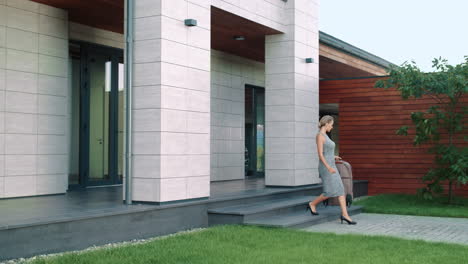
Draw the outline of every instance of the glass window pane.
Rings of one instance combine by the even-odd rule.
[[[264,89],[256,89],[256,106],[255,104],[256,110],[256,139],[257,147],[256,145],[257,157],[257,162],[256,166],[257,172],[264,172],[265,158],[265,133],[264,135],[265,129],[265,96]]]
[[[96,54],[91,56],[89,64],[90,90],[90,114],[89,127],[90,131],[89,154],[89,181],[99,181],[106,180],[110,178],[108,171],[108,151],[109,137],[108,133],[109,129],[108,125],[109,121],[109,92],[106,92],[106,70],[109,60],[108,56]]]

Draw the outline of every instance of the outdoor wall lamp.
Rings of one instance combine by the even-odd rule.
[[[234,36],[233,39],[236,40],[245,40],[245,37],[243,36]]]
[[[193,19],[185,19],[184,23],[185,23],[186,26],[197,26],[197,20]]]
[[[306,58],[305,61],[307,63],[313,63],[314,62],[313,58]]]
[[[112,62],[108,60],[105,64],[105,84],[104,89],[105,87],[105,92],[111,92],[112,84]],[[119,92],[124,90],[124,64],[119,62],[118,67],[118,90]]]

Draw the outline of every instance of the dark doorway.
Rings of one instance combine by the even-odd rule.
[[[265,88],[250,85],[246,85],[245,88],[245,170],[246,176],[259,176],[263,177],[265,172]]]
[[[80,42],[71,42],[70,49],[72,60],[72,79],[72,125],[71,139],[72,149],[70,165],[69,185],[81,187],[122,184],[123,142],[123,75],[123,50]]]

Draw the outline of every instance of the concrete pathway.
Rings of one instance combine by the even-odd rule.
[[[339,234],[345,234],[382,235],[398,237],[408,239],[420,239],[428,241],[455,243],[468,245],[468,218],[452,218],[436,217],[416,216],[362,213],[357,215],[352,216],[352,219],[357,222],[357,225],[349,225],[344,222],[340,225],[340,220],[333,221],[312,226],[302,229],[311,232],[331,232]]]

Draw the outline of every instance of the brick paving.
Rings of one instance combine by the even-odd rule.
[[[398,237],[408,239],[420,239],[428,241],[455,243],[468,245],[468,219],[464,218],[451,218],[437,217],[417,216],[378,214],[371,214],[364,213],[352,216],[352,219],[357,222],[357,225],[349,225],[344,222],[340,225],[340,220],[333,221],[312,226],[302,229],[311,232],[331,232],[339,234],[347,234],[382,235]]]

